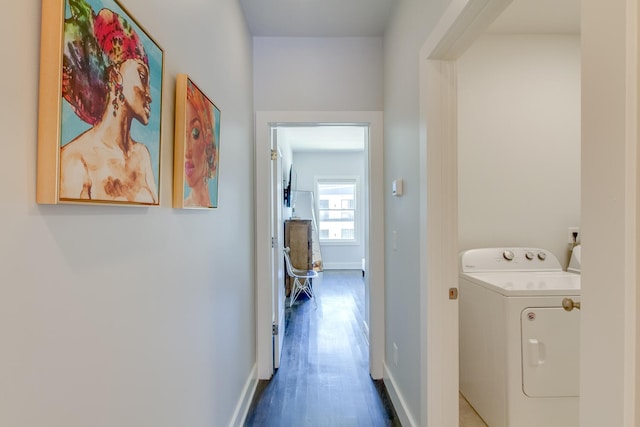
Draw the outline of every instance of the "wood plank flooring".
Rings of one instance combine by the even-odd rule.
[[[318,305],[316,310],[312,301],[302,297],[289,309],[287,303],[284,347],[280,367],[270,381],[261,381],[246,421],[245,426],[285,427],[289,426],[338,427],[400,426],[381,381],[372,381],[368,371],[368,347],[363,331],[364,293],[364,281],[360,270],[326,270],[314,281],[313,287]]]

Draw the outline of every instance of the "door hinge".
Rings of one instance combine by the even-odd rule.
[[[271,160],[277,160],[277,151],[275,149],[271,149]]]
[[[272,237],[271,240],[271,247],[274,248],[277,246],[278,242],[278,241],[277,237]]]
[[[273,336],[277,336],[279,332],[279,325],[275,323],[273,323],[272,326],[272,334]]]

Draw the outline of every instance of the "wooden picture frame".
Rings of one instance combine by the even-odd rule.
[[[117,0],[43,0],[42,5],[36,202],[42,204],[74,203],[159,206],[162,100],[164,51]]]
[[[175,122],[174,155],[174,179],[173,208],[202,209],[216,208],[218,204],[218,182],[220,127],[220,110],[200,89],[186,74],[178,74],[176,82],[176,99]]]

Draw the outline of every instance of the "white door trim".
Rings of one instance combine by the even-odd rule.
[[[423,190],[420,197],[420,251],[423,261],[420,266],[421,360],[421,393],[427,403],[421,407],[421,425],[430,427],[459,426],[458,393],[458,302],[449,298],[449,289],[458,287],[457,254],[458,250],[457,185],[457,146],[456,59],[503,10],[512,0],[453,0],[420,50],[420,186]]]
[[[369,142],[367,146],[369,185],[368,203],[369,211],[366,234],[365,257],[367,261],[365,281],[369,294],[367,309],[369,337],[369,367],[371,376],[376,379],[382,378],[384,350],[384,242],[383,143],[383,112],[367,111],[258,111],[255,118],[255,179],[256,291],[256,354],[259,379],[269,379],[273,375],[271,323],[272,315],[271,263],[270,208],[269,186],[270,138],[269,130],[275,124],[314,124],[321,123],[366,124],[369,128]]]
[[[581,426],[615,425],[629,427],[638,425],[639,412],[638,375],[639,361],[638,294],[639,195],[638,147],[639,61],[639,36],[638,0],[609,0],[605,9],[598,0],[581,0],[581,82],[582,86],[581,131],[581,207],[582,259],[581,300],[581,341],[580,414]]]

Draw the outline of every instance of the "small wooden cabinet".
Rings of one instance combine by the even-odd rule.
[[[290,256],[293,267],[303,270],[312,270],[312,224],[310,219],[291,219],[285,221],[284,232],[284,246],[290,248]],[[287,296],[289,296],[291,287],[291,278],[285,273],[285,291]]]

